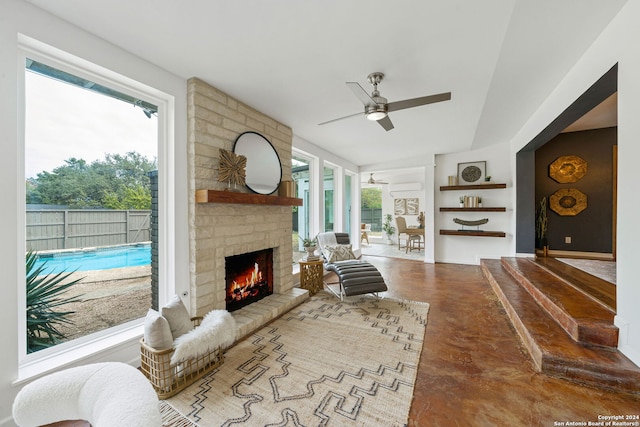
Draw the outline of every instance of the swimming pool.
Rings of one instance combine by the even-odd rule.
[[[151,261],[151,244],[140,245],[124,246],[65,252],[48,253],[46,254],[39,253],[36,267],[40,266],[46,262],[44,274],[49,274],[62,272],[98,270],[103,270],[117,268],[150,265]]]

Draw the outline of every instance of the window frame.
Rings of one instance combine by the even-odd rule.
[[[26,98],[25,87],[26,59],[31,58],[72,74],[150,102],[158,107],[158,150],[157,162],[159,173],[158,189],[159,195],[158,215],[159,305],[165,303],[176,291],[174,280],[176,268],[175,262],[176,254],[175,207],[176,203],[175,180],[175,100],[173,96],[96,64],[67,53],[25,36],[19,34],[17,63],[18,71],[18,173],[17,210],[26,212],[25,167],[25,116]],[[18,281],[18,383],[76,361],[93,357],[109,349],[115,350],[124,345],[131,345],[139,339],[143,331],[144,317],[30,354],[26,353],[26,295],[25,266],[23,261],[17,265]],[[26,242],[23,233],[16,245],[19,259],[25,260]],[[26,231],[25,215],[18,215],[18,228]]]

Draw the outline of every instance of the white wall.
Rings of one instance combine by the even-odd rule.
[[[479,264],[480,258],[496,258],[513,254],[515,246],[514,225],[515,221],[514,208],[514,195],[509,146],[506,143],[479,150],[469,152],[437,155],[434,187],[434,224],[435,258],[436,262],[471,264]],[[491,182],[508,184],[506,189],[440,191],[440,186],[448,186],[448,176],[457,174],[457,163],[486,161],[486,174],[491,176]],[[472,220],[488,218],[489,222],[480,228],[489,231],[504,231],[507,237],[486,237],[439,235],[441,229],[459,229],[458,225],[453,222],[453,218]],[[483,207],[507,207],[507,212],[440,212],[439,207],[458,207],[459,197],[464,195],[483,197]]]
[[[20,193],[18,188],[24,188],[23,161],[23,151],[19,142],[19,66],[25,66],[18,63],[18,34],[20,33],[169,94],[175,97],[175,126],[171,131],[176,139],[173,148],[175,161],[172,165],[176,172],[175,179],[172,185],[176,192],[176,205],[173,213],[176,232],[175,253],[176,262],[170,278],[177,283],[188,283],[188,262],[186,140],[186,81],[162,70],[73,26],[69,25],[23,1],[11,0],[0,0],[0,142],[3,154],[0,158],[0,171],[1,193],[4,204],[0,231],[4,244],[0,246],[0,270],[4,273],[1,284],[2,296],[0,300],[0,323],[3,327],[0,372],[0,425],[14,425],[11,416],[11,405],[16,393],[23,384],[12,385],[18,376],[18,350],[16,345],[18,328],[17,283],[25,278],[18,278],[19,266],[24,265],[24,252],[20,253],[20,242],[24,240],[23,216],[25,206],[14,203]],[[122,346],[117,346],[101,354],[78,361],[82,363],[106,360],[136,363],[139,357],[139,344],[135,339]]]
[[[617,245],[617,309],[616,324],[620,329],[619,349],[636,364],[640,366],[640,311],[638,307],[640,300],[640,287],[637,282],[640,275],[640,264],[637,260],[637,246],[640,239],[640,230],[637,225],[640,200],[637,196],[637,189],[640,182],[636,173],[640,156],[640,119],[640,105],[638,101],[640,95],[640,48],[637,42],[640,38],[640,27],[637,22],[640,15],[640,0],[629,0],[622,9],[533,116],[528,121],[511,141],[512,154],[523,147],[617,62],[618,64],[618,166]]]

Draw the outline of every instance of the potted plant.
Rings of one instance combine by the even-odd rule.
[[[386,214],[385,217],[384,224],[383,222],[382,228],[387,238],[387,243],[391,243],[391,238],[397,229],[392,225],[393,218],[391,214]]]
[[[536,247],[543,250],[543,254],[546,256],[548,249],[548,243],[546,234],[548,225],[547,210],[547,200],[545,196],[540,200],[536,215]]]
[[[421,211],[417,218],[417,220],[419,224],[419,228],[423,229],[424,227],[425,229],[425,216],[423,211]]]
[[[307,257],[313,257],[316,249],[317,247],[317,241],[315,237],[313,239],[309,238],[304,238],[300,237],[303,246],[307,253]]]

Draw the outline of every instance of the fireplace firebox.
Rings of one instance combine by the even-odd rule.
[[[261,299],[269,295],[273,294],[273,248],[227,257],[226,256],[225,261],[226,299],[226,309],[230,312],[234,311]]]

